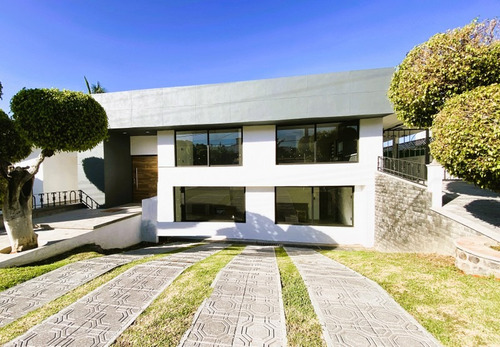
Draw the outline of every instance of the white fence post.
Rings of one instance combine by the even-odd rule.
[[[443,167],[434,160],[432,163],[427,165],[427,189],[432,195],[432,208],[438,208],[442,207],[442,183],[444,175],[444,171]]]

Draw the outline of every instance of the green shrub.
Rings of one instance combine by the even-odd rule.
[[[392,79],[388,94],[389,99],[393,104],[398,118],[408,126],[419,127],[430,127],[435,116],[442,108],[447,99],[480,86],[484,86],[500,82],[500,50],[499,29],[496,20],[480,22],[474,21],[466,26],[432,36],[428,41],[413,48],[398,67]]]
[[[430,146],[432,155],[453,175],[474,183],[483,188],[489,188],[496,191],[500,191],[500,84],[494,84],[486,87],[481,87],[454,97],[446,102],[443,108],[436,117],[432,129],[434,140]]]

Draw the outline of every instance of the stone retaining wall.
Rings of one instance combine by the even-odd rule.
[[[483,276],[493,276],[496,278],[500,279],[500,252],[493,249],[490,246],[498,245],[498,243],[486,237],[477,236],[475,237],[470,237],[462,238],[456,241],[456,256],[455,265],[466,274],[469,274]]]
[[[378,172],[376,176],[376,205],[375,246],[377,250],[389,252],[411,252],[434,253],[450,255],[455,255],[455,246],[454,241],[460,237],[478,235],[476,231],[442,214],[431,208],[432,197],[425,187],[407,181],[387,174]]]

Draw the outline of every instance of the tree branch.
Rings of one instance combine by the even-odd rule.
[[[36,160],[36,162],[27,169],[28,173],[32,176],[36,175],[40,167],[46,156],[44,152],[44,150],[43,149]]]
[[[9,168],[11,165],[11,163],[7,161],[0,159],[0,175],[6,179],[8,179]]]

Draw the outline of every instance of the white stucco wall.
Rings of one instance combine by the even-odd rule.
[[[373,246],[374,234],[374,202],[375,182],[374,178],[377,162],[377,156],[382,155],[382,118],[360,120],[359,163],[306,164],[308,165],[275,165],[275,125],[243,126],[243,162],[242,166],[226,167],[175,167],[175,150],[174,131],[158,131],[158,163],[159,167],[158,202],[158,236],[198,236],[222,238],[333,244],[358,244],[366,246]],[[274,186],[354,186],[354,227],[275,225]],[[246,223],[218,222],[174,222],[174,205],[173,188],[177,186],[233,186],[246,187]]]
[[[132,156],[145,155],[158,155],[157,140],[157,136],[130,136],[130,152]]]
[[[60,191],[77,190],[78,188],[77,152],[62,153],[58,153],[51,157],[45,159],[43,165],[44,184],[43,184],[44,192],[51,192]]]
[[[39,169],[38,173],[35,176],[35,181],[33,189],[33,194],[37,195],[37,194],[50,192],[70,190],[74,190],[78,189],[77,164],[77,153],[75,152],[65,153],[67,152],[55,153],[52,157],[45,158]],[[30,166],[35,164],[36,160],[40,153],[40,149],[35,149],[29,156],[22,161],[15,164],[18,166]]]

